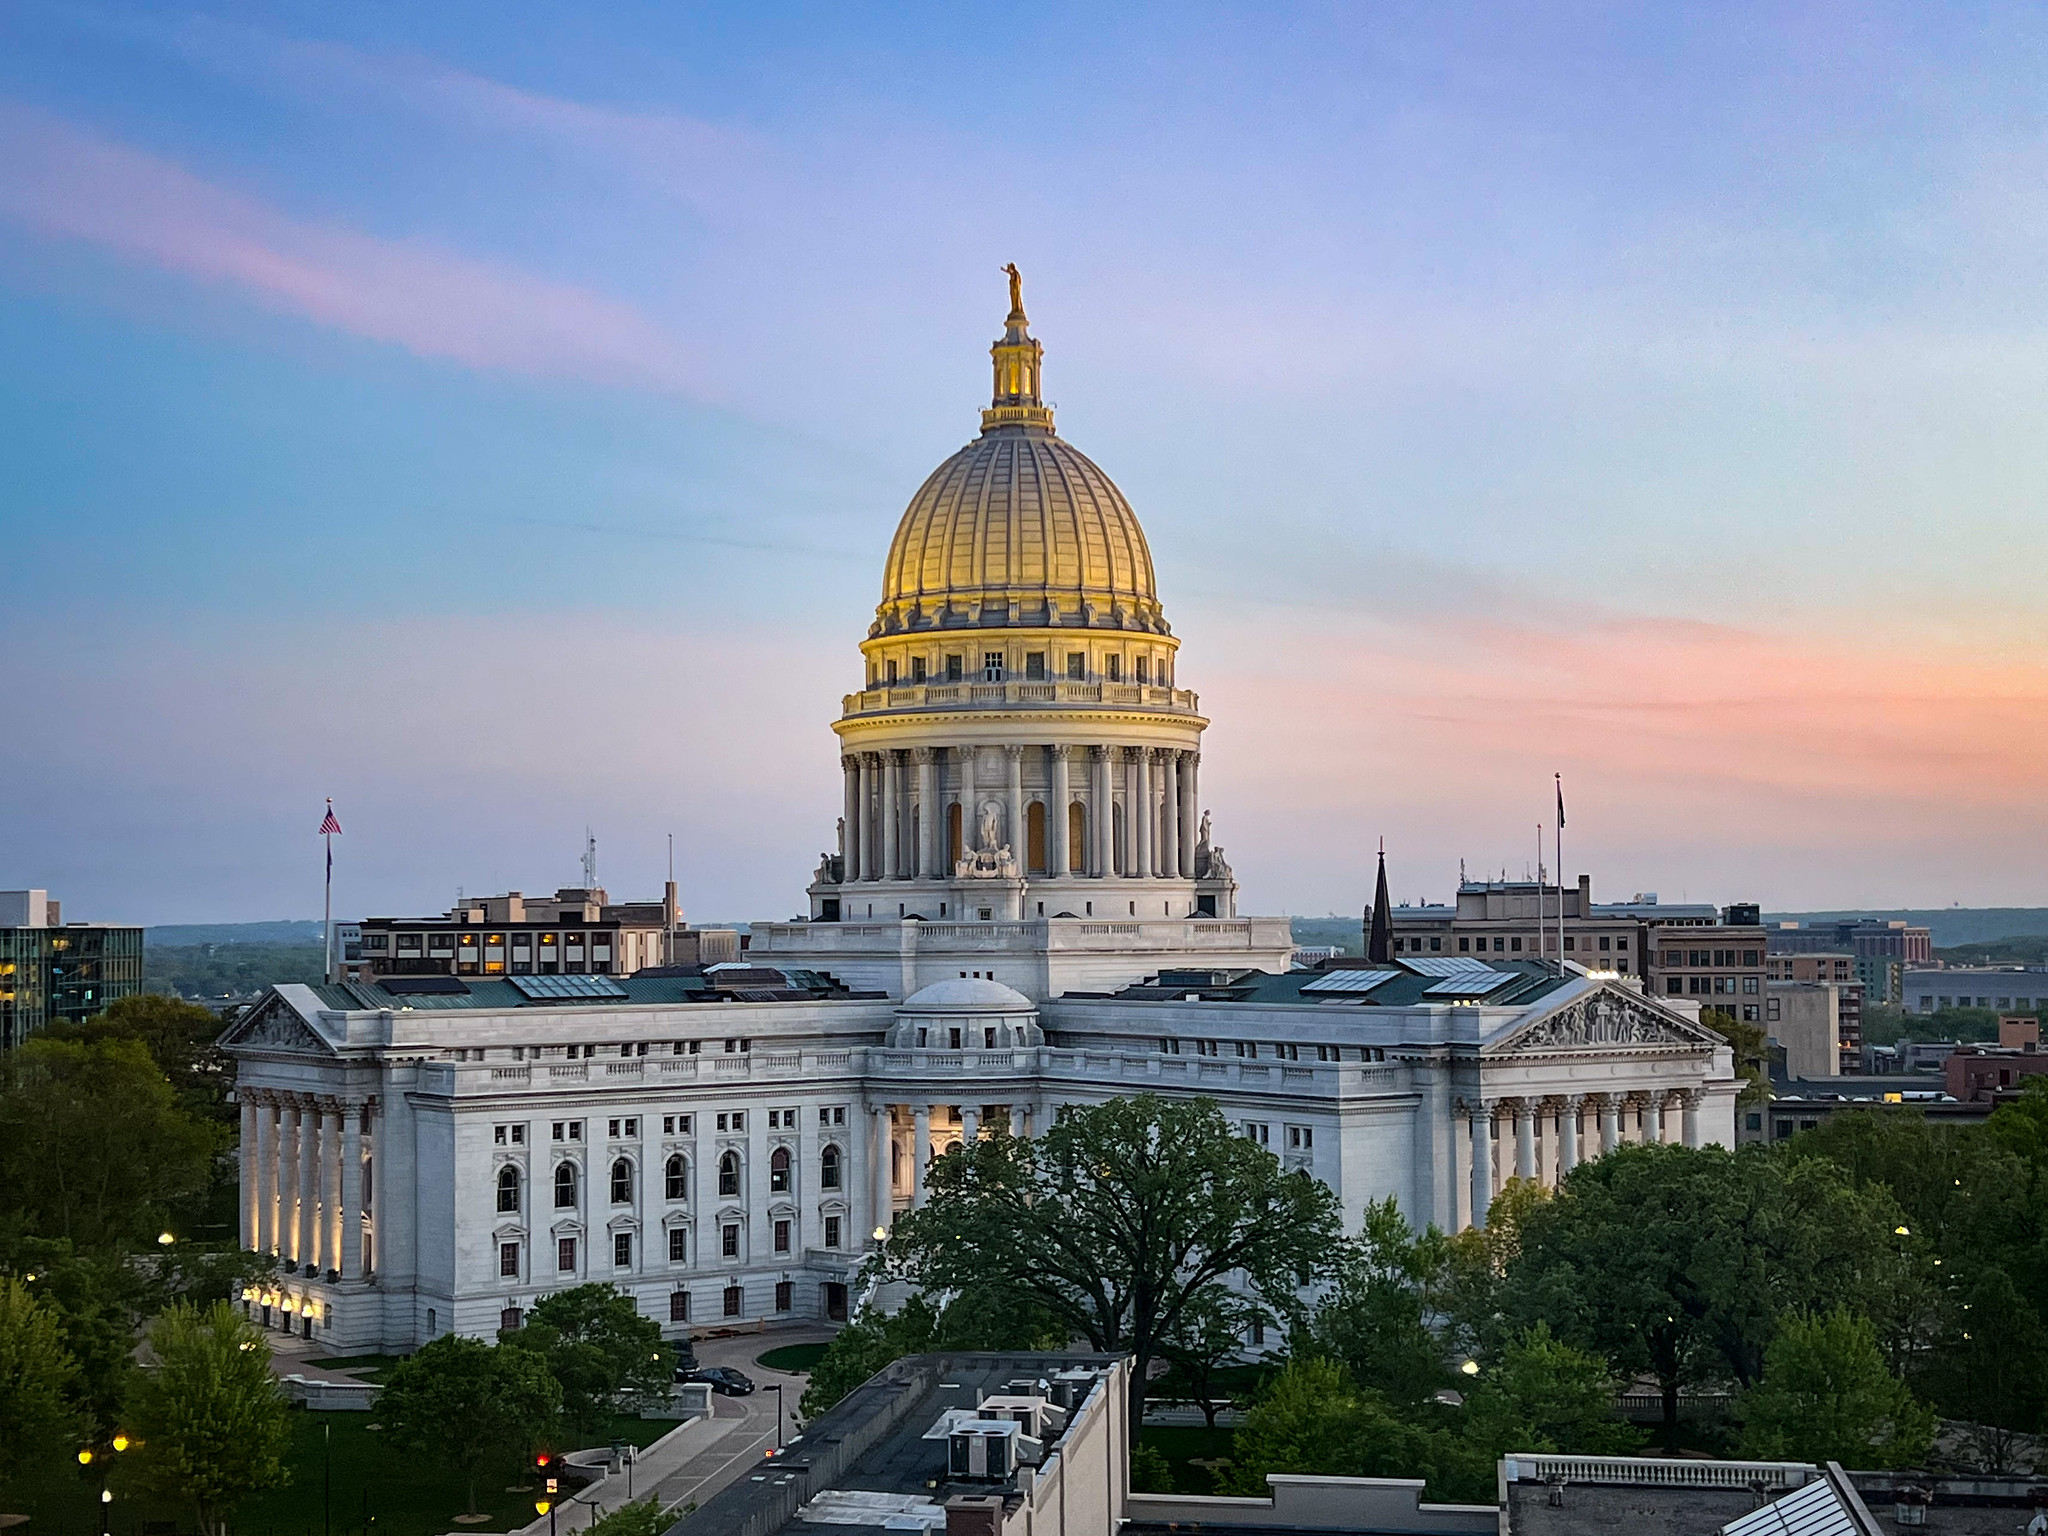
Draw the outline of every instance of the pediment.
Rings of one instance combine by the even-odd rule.
[[[225,1049],[257,1049],[333,1057],[335,1049],[283,998],[274,992],[227,1032],[219,1044]]]
[[[1722,1043],[1719,1037],[1704,1028],[1629,991],[1602,986],[1540,1014],[1483,1048],[1486,1055],[1546,1053],[1561,1051],[1605,1051],[1678,1046],[1690,1050],[1710,1049]]]

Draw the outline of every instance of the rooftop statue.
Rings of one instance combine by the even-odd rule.
[[[1009,263],[1002,269],[1008,274],[1011,311],[1014,315],[1022,312],[1021,287],[1021,274],[1014,263]]]

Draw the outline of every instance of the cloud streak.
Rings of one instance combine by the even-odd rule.
[[[227,288],[266,308],[426,357],[484,370],[674,391],[696,390],[701,382],[681,343],[632,307],[591,292],[421,241],[384,238],[334,224],[298,219],[160,158],[84,131],[60,118],[18,104],[0,103],[0,216],[49,237],[88,243],[200,282]]]

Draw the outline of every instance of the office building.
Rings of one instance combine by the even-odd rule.
[[[113,1001],[143,990],[143,931],[138,927],[63,922],[60,903],[42,889],[0,891],[0,1050],[18,1045],[54,1021],[82,1022],[102,1012]]]
[[[613,903],[602,888],[564,888],[547,897],[529,897],[516,890],[499,896],[468,898],[436,918],[366,918],[347,939],[345,979],[372,981],[386,976],[628,975],[647,968],[712,964],[739,959],[740,940],[734,930],[694,930],[682,921],[673,881],[659,901]]]
[[[1823,919],[1804,923],[1785,921],[1770,929],[1768,947],[1774,956],[1807,953],[1847,953],[1855,958],[1858,979],[1864,984],[1866,1000],[1873,1003],[1897,1004],[1904,995],[1904,976],[1907,969],[1932,963],[1931,930],[1898,920],[1874,919]]]

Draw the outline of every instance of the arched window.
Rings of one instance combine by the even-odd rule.
[[[770,1170],[770,1193],[787,1193],[790,1187],[791,1177],[791,1155],[787,1147],[777,1147],[771,1155]]]
[[[740,1165],[737,1153],[729,1150],[722,1155],[719,1164],[719,1192],[721,1196],[739,1195]]]
[[[497,1177],[497,1210],[501,1213],[517,1213],[520,1209],[520,1175],[516,1166],[508,1165],[502,1167]]]
[[[632,1166],[629,1160],[623,1157],[615,1160],[610,1169],[610,1197],[613,1204],[630,1204],[632,1200]]]
[[[573,1163],[565,1162],[558,1165],[554,1174],[554,1202],[557,1209],[573,1208],[577,1202],[577,1170]]]
[[[820,1188],[826,1190],[836,1190],[840,1188],[841,1162],[840,1148],[833,1144],[827,1144],[820,1152]]]
[[[681,1201],[687,1199],[688,1170],[686,1161],[679,1153],[668,1158],[665,1169],[665,1196],[668,1201]]]

